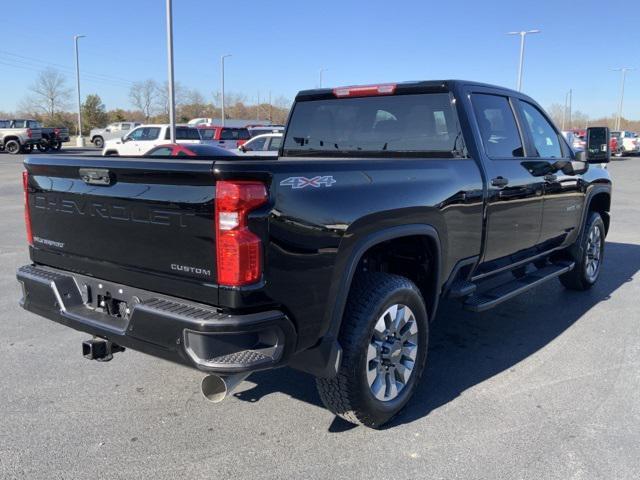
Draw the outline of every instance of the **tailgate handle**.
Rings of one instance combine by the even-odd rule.
[[[93,185],[111,185],[111,176],[109,170],[105,169],[87,168],[80,168],[79,171],[80,177],[85,183]]]

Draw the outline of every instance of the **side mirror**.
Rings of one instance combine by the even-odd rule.
[[[586,135],[585,161],[589,163],[601,164],[610,162],[610,158],[611,154],[610,149],[610,133],[608,127],[592,127],[587,128]]]
[[[246,147],[243,145],[239,146],[238,149],[244,153],[248,152],[246,151],[251,151],[251,149]]]
[[[111,132],[111,129],[107,128],[105,130],[106,134],[107,133]]]
[[[121,137],[121,141],[122,143],[126,143],[128,139],[129,138],[125,135],[126,136]]]

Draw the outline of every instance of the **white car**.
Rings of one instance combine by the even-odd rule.
[[[269,133],[267,134],[259,135],[255,137],[238,147],[238,154],[243,155],[277,157],[280,146],[282,142],[283,134],[281,133]]]
[[[144,125],[137,127],[121,138],[106,141],[102,152],[102,156],[144,156],[148,151],[157,146],[169,143],[170,139],[169,124],[154,124],[152,125]],[[187,144],[201,144],[202,140],[198,129],[190,126],[176,126],[176,142]]]

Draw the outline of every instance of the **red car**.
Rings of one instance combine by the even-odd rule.
[[[248,129],[244,127],[227,127],[208,125],[198,125],[198,130],[200,131],[203,142],[221,147],[227,149],[234,150],[245,143],[247,140],[251,139],[251,135]]]

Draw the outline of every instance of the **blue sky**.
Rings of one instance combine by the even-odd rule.
[[[262,1],[174,0],[175,78],[187,87],[199,89],[209,100],[220,87],[219,55],[232,53],[226,64],[226,89],[255,100],[257,92],[292,98],[298,90],[317,86],[319,67],[325,67],[324,86],[424,79],[463,78],[515,87],[520,40],[505,34],[509,30],[541,29],[543,33],[528,37],[523,89],[547,108],[551,103],[563,103],[566,90],[573,88],[574,107],[594,117],[616,112],[619,92],[619,73],[610,70],[621,65],[640,67],[640,12],[631,2],[582,0],[574,2],[544,0],[458,1],[438,2],[430,0],[398,1]],[[148,78],[166,81],[165,0],[64,1],[64,8],[52,8],[40,0],[20,0],[24,20],[3,22],[3,41],[0,47],[0,110],[14,110],[41,68],[35,58],[60,65],[74,87],[72,36],[77,33],[88,35],[81,42],[81,70],[91,74],[83,76],[83,94],[98,93],[109,108],[129,108],[128,83]],[[640,69],[628,74],[624,113],[627,118],[640,119]]]

